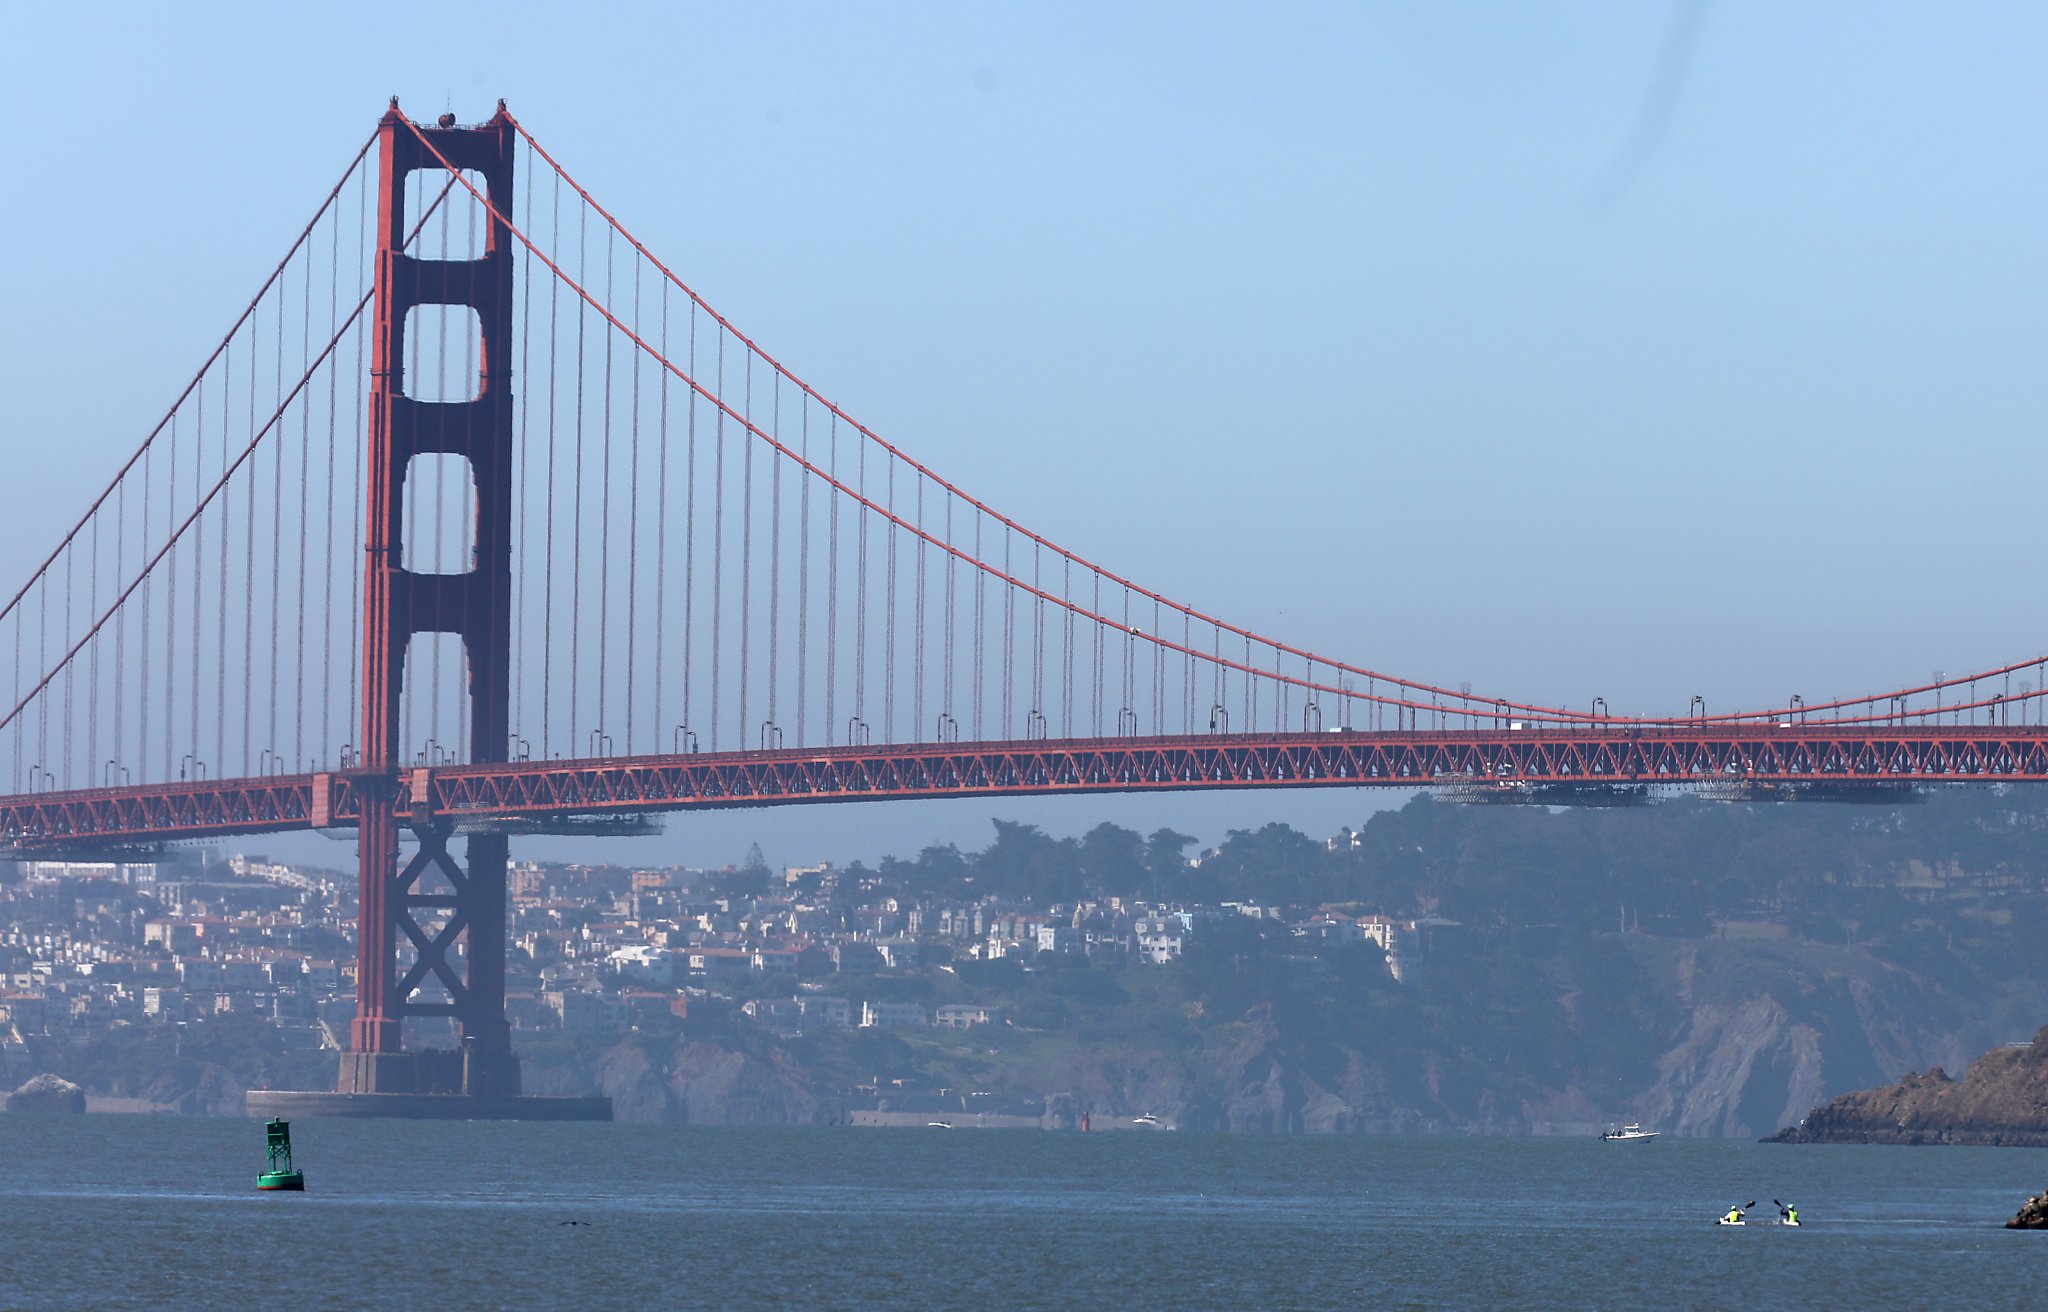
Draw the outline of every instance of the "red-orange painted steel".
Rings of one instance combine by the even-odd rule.
[[[415,884],[428,868],[417,861],[398,869],[398,825],[405,818],[458,893],[448,922],[469,927],[465,970],[452,994],[466,1049],[509,1060],[509,1030],[503,1014],[505,840],[490,834],[466,843],[466,870],[446,852],[447,830],[404,804],[397,749],[403,674],[408,641],[419,632],[459,634],[469,669],[471,761],[500,761],[506,756],[509,702],[513,415],[511,393],[513,265],[504,224],[489,222],[484,256],[464,261],[422,259],[406,251],[405,179],[416,170],[473,169],[498,212],[511,209],[515,137],[503,109],[482,127],[424,129],[436,144],[430,153],[394,102],[380,124],[380,189],[367,479],[362,770],[352,791],[358,810],[360,914],[358,1004],[342,1081],[349,1091],[374,1092],[375,1061],[357,1061],[361,1075],[349,1074],[354,1055],[396,1053],[404,1016],[449,1011],[412,1002],[412,989],[426,977],[457,979],[450,955],[455,933],[426,933],[414,912],[443,910],[420,895]],[[475,554],[467,573],[430,575],[409,570],[401,548],[407,472],[413,456],[446,453],[467,459],[476,491]],[[404,375],[406,314],[417,305],[466,305],[479,316],[483,346],[480,385],[472,400],[424,403],[407,395]],[[395,971],[399,935],[410,941],[416,964],[401,978]]]
[[[409,771],[397,780],[399,812],[458,827],[556,817],[893,799],[1281,787],[1418,787],[1464,781],[1631,785],[1688,788],[1725,784],[1824,785],[1831,790],[1945,784],[2048,783],[2048,728],[1967,726],[1886,730],[1814,726],[1728,731],[1725,727],[1603,730],[1348,732],[918,744],[483,765]],[[0,797],[0,837],[24,846],[156,841],[312,829],[317,797],[330,826],[353,827],[367,814],[366,787],[383,776],[353,772]]]

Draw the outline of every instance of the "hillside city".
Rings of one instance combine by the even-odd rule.
[[[1279,907],[1239,901],[1177,902],[1117,894],[1051,902],[989,895],[971,899],[914,895],[877,870],[824,863],[769,872],[756,847],[743,867],[654,869],[526,862],[511,868],[507,1013],[515,1031],[579,1035],[678,1030],[693,1016],[789,1038],[807,1031],[957,1029],[1013,1023],[998,1006],[904,1000],[905,982],[956,974],[960,963],[1010,961],[1029,969],[1050,958],[1162,965],[1174,962],[1211,921],[1244,916],[1290,932],[1310,955],[1334,947],[1368,946],[1398,982],[1421,941],[1419,923],[1346,907]],[[353,875],[254,855],[188,851],[171,860],[141,863],[24,861],[0,885],[0,1083],[27,1073],[31,1040],[139,1026],[188,1027],[227,1017],[261,1020],[287,1052],[344,1048],[354,1010],[356,894]],[[408,1022],[409,1044],[453,1047],[455,1030],[417,1019]],[[1332,852],[1358,841],[1348,828],[1327,842]]]
[[[1125,1126],[1256,1131],[1593,1133],[1611,1121],[1652,1120],[1681,1135],[1770,1134],[1831,1096],[2024,1039],[2041,1027],[2038,922],[2048,904],[2048,808],[2024,791],[1957,789],[1888,807],[1745,806],[1694,799],[1621,809],[1459,805],[1424,795],[1326,839],[1276,824],[1231,832],[1210,851],[1170,828],[1144,834],[1109,823],[1066,837],[1002,819],[979,851],[942,843],[870,864],[773,866],[756,850],[735,864],[660,868],[523,861],[509,872],[508,1005],[527,1094],[609,1097],[617,1119],[715,1124]],[[150,864],[0,864],[0,1089],[48,1074],[80,1086],[100,1109],[240,1115],[249,1090],[331,1089],[354,1014],[355,875],[256,855],[186,851]],[[407,1049],[450,1051],[460,1040],[445,1018],[408,1019]]]

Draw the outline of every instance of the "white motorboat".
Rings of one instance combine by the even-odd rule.
[[[1601,1140],[1607,1142],[1644,1141],[1656,1138],[1659,1132],[1643,1130],[1639,1123],[1630,1122],[1619,1130],[1609,1130],[1602,1133]]]

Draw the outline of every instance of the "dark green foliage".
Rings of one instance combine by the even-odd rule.
[[[1136,832],[1106,822],[1093,828],[1082,838],[1078,855],[1080,874],[1087,887],[1099,889],[1138,889],[1148,881],[1145,840]]]
[[[1079,844],[1072,840],[1053,840],[1035,826],[995,820],[996,840],[974,860],[975,881],[979,889],[1044,904],[1072,899],[1085,891],[1086,886],[1079,859]]]
[[[1153,832],[1146,840],[1144,858],[1147,877],[1142,890],[1150,897],[1172,896],[1186,868],[1185,850],[1196,841],[1194,837],[1168,828],[1162,828]]]
[[[1831,1083],[1891,1077],[1889,1049],[1864,1037],[1871,988],[1914,999],[1932,1025],[2030,1032],[2048,976],[2037,947],[2048,909],[2048,795],[1949,791],[1912,806],[1726,805],[1682,800],[1634,811],[1462,808],[1421,799],[1368,820],[1355,847],[1335,850],[1282,824],[1232,832],[1198,867],[1185,866],[1186,836],[1162,831],[1146,839],[1107,823],[1073,841],[1002,821],[984,852],[931,849],[891,868],[911,896],[968,893],[1048,902],[1134,890],[1170,902],[1293,907],[1300,918],[1322,904],[1424,919],[1404,984],[1392,981],[1377,947],[1325,948],[1291,934],[1286,923],[1228,914],[1197,920],[1180,962],[1154,967],[1110,958],[956,963],[931,1000],[996,1004],[1016,1027],[975,1041],[1006,1044],[1020,1031],[1044,1033],[1068,1051],[1177,1053],[1196,1072],[1255,1042],[1286,1069],[1332,1086],[1381,1085],[1388,1105],[1484,1124],[1515,1117],[1515,1106],[1573,1088],[1599,1101],[1649,1087],[1697,1004],[1731,1007],[1768,995],[1822,1035]],[[1063,1075],[1033,1046],[1027,1059],[987,1058],[971,1075],[983,1086],[1050,1089]],[[1786,1072],[1762,1073],[1740,1115],[1768,1124]]]

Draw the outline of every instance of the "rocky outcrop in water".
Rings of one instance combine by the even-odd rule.
[[[1895,1084],[1843,1095],[1813,1110],[1797,1124],[1769,1136],[1765,1142],[1792,1143],[1957,1144],[2048,1147],[2048,1028],[2044,1028],[2030,1044],[1994,1049],[1978,1058],[1959,1081],[1937,1066],[1923,1073],[1910,1073]]]
[[[2005,1223],[2005,1228],[2016,1229],[2048,1229],[2048,1190],[2040,1195],[2032,1196],[2023,1204],[2014,1217]]]
[[[7,1097],[5,1107],[8,1112],[31,1113],[84,1113],[87,1098],[82,1087],[52,1074],[40,1074],[27,1081]]]

